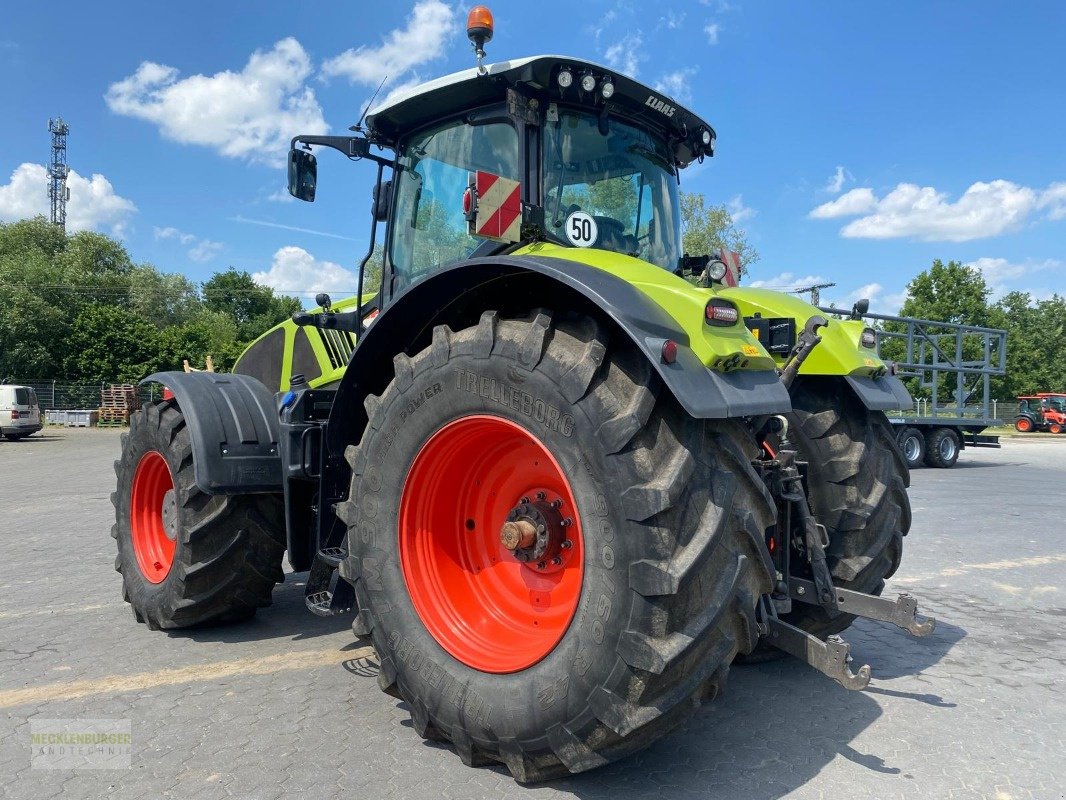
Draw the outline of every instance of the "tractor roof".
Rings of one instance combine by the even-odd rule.
[[[700,136],[705,129],[714,137],[714,130],[708,123],[670,97],[606,67],[581,59],[556,55],[541,55],[487,65],[484,76],[474,68],[448,75],[393,94],[368,114],[367,125],[374,139],[391,145],[406,134],[442,119],[506,99],[508,88],[523,88],[534,97],[547,97],[548,101],[584,106],[596,114],[603,109],[604,101],[597,91],[605,77],[614,84],[614,93],[606,103],[611,113],[623,115],[641,126],[655,129],[682,145],[679,161],[687,165],[698,153]],[[580,78],[591,72],[597,79],[597,89],[590,93],[579,91]],[[573,76],[573,84],[568,88],[561,88],[557,79],[558,71],[568,66]]]

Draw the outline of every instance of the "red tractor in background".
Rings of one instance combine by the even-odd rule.
[[[1046,431],[1055,434],[1059,434],[1066,430],[1066,394],[1056,393],[1036,393],[1035,395],[1018,397],[1019,407],[1015,422],[1015,428],[1020,432]]]

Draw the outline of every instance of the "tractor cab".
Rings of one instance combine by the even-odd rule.
[[[568,57],[547,55],[501,62],[453,74],[400,93],[372,110],[356,137],[296,136],[290,156],[290,192],[299,199],[314,200],[317,169],[310,145],[328,145],[356,159],[370,158],[380,164],[375,196],[375,220],[387,221],[383,297],[384,301],[428,275],[465,258],[511,252],[531,242],[549,242],[569,248],[600,249],[631,256],[672,272],[684,268],[678,188],[680,169],[713,154],[716,134],[707,122],[651,88],[593,62]]]

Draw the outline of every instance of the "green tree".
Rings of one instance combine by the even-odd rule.
[[[384,245],[378,241],[375,245],[370,258],[364,268],[363,294],[375,294],[379,291],[381,283],[384,263]]]
[[[907,297],[901,309],[900,315],[929,321],[988,327],[992,327],[994,314],[988,301],[990,292],[981,273],[956,261],[945,262],[936,258],[929,269],[919,273],[907,286]],[[925,336],[917,339],[913,358],[921,363],[932,363],[934,359],[954,363],[957,357],[955,332],[931,325],[923,329]],[[983,338],[973,335],[962,338],[962,361],[979,362],[984,360]],[[956,375],[941,374],[937,388],[937,404],[955,399],[957,384]],[[890,339],[882,343],[881,355],[888,360],[906,362],[905,344],[899,339]],[[920,385],[917,379],[907,381],[912,396],[928,398],[932,392]],[[890,322],[885,325],[885,331],[906,333],[906,324]],[[974,378],[966,379],[965,393],[980,392]]]
[[[901,309],[901,315],[964,325],[988,326],[991,316],[989,301],[990,292],[980,272],[953,260],[945,264],[939,259],[935,259],[929,269],[918,274],[907,286],[907,298]]]
[[[1066,392],[1066,299],[1056,294],[1049,299],[1036,301],[1027,293],[1015,291],[1006,295],[993,306],[993,325],[1008,330],[1007,339],[1006,376],[994,379],[996,397],[1004,401],[1037,392]]]
[[[202,292],[205,309],[231,316],[237,325],[239,338],[247,342],[257,337],[274,325],[302,309],[302,305],[298,299],[286,296],[277,296],[271,288],[256,284],[248,272],[231,268],[225,272],[215,273],[211,279],[204,283]]]
[[[707,205],[704,194],[681,192],[680,197],[682,217],[683,251],[690,255],[717,255],[722,248],[738,253],[742,276],[747,273],[750,266],[759,260],[759,255],[754,246],[748,241],[746,232],[736,226],[732,216],[725,205]]]
[[[164,370],[182,369],[184,359],[197,368],[203,368],[207,356],[211,356],[216,370],[221,371],[229,370],[246,344],[239,339],[237,325],[233,318],[220,312],[201,309],[181,325],[169,326],[160,331],[158,342],[158,368]]]
[[[68,336],[69,344],[64,366],[66,374],[87,381],[135,382],[156,370],[159,354],[159,329],[151,323],[137,317],[121,306],[94,304],[86,307],[75,317]]]

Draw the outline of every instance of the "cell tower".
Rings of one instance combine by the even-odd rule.
[[[69,126],[59,117],[49,121],[49,130],[52,134],[51,153],[51,158],[48,171],[49,179],[49,195],[51,202],[51,223],[58,226],[65,232],[66,218],[66,203],[69,199],[69,189],[66,184],[69,172],[66,151]]]

